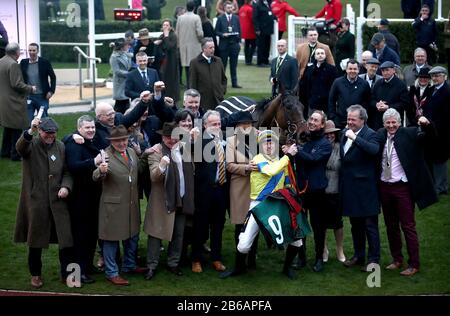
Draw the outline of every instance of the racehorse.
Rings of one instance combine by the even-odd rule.
[[[271,98],[263,100],[257,103],[250,98],[242,96],[231,97],[221,102],[215,109],[223,116],[227,116],[237,111],[251,109],[252,116],[256,122],[255,125],[256,128],[262,127],[266,128],[277,127],[281,128],[280,143],[282,144],[298,142],[300,134],[306,130],[306,122],[303,116],[303,104],[298,100],[298,96],[292,93],[286,92]]]

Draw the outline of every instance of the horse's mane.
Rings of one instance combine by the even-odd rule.
[[[261,100],[256,103],[255,111],[260,114],[264,112],[270,104],[277,96],[273,96],[269,98],[265,98]]]

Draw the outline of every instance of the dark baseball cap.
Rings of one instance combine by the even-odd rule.
[[[371,44],[374,46],[379,44],[380,42],[385,40],[384,36],[382,35],[384,34],[379,33],[375,33],[372,38],[371,40]]]
[[[382,18],[379,23],[379,25],[389,25],[389,20],[385,18]]]

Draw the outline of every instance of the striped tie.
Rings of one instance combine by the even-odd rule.
[[[216,148],[216,152],[218,161],[218,166],[219,170],[218,179],[219,184],[222,185],[225,183],[225,160],[224,151],[220,143],[220,141],[216,141],[215,144]]]

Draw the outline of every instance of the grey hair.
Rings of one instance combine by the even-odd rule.
[[[20,53],[20,47],[18,43],[12,42],[10,43],[8,43],[5,49],[5,53],[10,56],[12,56]]]
[[[399,113],[396,109],[392,108],[388,108],[384,113],[382,119],[384,124],[387,119],[391,117],[393,117],[395,118],[397,122],[401,123],[401,118]]]
[[[427,55],[427,54],[426,50],[420,47],[419,47],[414,50],[414,55],[415,57],[416,53],[421,52],[425,53],[426,57]]]
[[[352,105],[348,108],[347,109],[347,113],[358,111],[359,113],[359,118],[365,122],[367,122],[368,118],[368,116],[367,112],[365,108],[358,104],[354,105]]]
[[[203,116],[203,123],[206,123],[209,117],[214,115],[219,117],[220,118],[221,116],[219,112],[214,110],[208,110]]]
[[[201,42],[201,47],[202,49],[205,48],[206,44],[210,42],[214,42],[213,41],[212,37],[206,37],[202,39]]]
[[[83,127],[81,126],[86,122],[95,122],[95,120],[92,116],[88,115],[82,115],[82,116],[78,118],[77,123],[77,128]]]
[[[185,90],[183,97],[183,99],[185,102],[188,96],[194,97],[198,97],[200,98],[201,96],[198,90],[194,89],[190,88],[192,89],[189,89]]]

